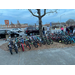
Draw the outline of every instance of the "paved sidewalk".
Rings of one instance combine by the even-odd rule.
[[[35,50],[31,51],[20,52],[17,54],[14,52],[12,56],[8,51],[1,50],[0,48],[0,65],[75,65],[75,47],[70,47],[68,48],[55,48],[49,49],[39,50],[33,51]]]
[[[0,46],[6,43],[8,42],[2,39],[0,39]]]

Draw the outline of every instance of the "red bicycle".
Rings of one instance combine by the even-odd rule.
[[[21,46],[22,50],[23,52],[24,50],[24,46],[22,42],[21,42],[19,38],[18,44],[20,48]]]
[[[22,51],[24,51],[24,47],[22,41],[21,44]]]

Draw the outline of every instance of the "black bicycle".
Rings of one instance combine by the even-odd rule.
[[[13,42],[13,40],[10,40],[8,45],[10,53],[13,54],[12,49],[14,49],[17,54],[18,52],[18,47],[16,42]]]
[[[32,46],[33,44],[35,48],[38,48],[38,46],[36,42],[32,37],[32,39],[28,38],[30,39],[28,40]]]

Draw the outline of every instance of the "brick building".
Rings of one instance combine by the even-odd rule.
[[[14,25],[0,25],[0,27],[5,28],[23,28],[28,27],[28,24],[21,24],[20,27],[16,24],[12,24]]]

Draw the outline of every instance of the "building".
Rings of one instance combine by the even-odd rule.
[[[12,24],[14,25],[1,25],[1,27],[8,28],[23,28],[28,27],[28,24],[20,24],[20,26],[16,24]]]

